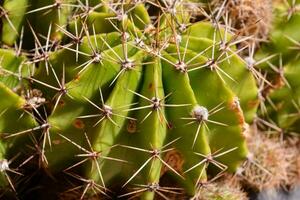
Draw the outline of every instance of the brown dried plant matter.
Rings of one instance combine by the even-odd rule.
[[[212,200],[210,199],[219,200],[248,200],[247,194],[243,190],[240,185],[238,179],[236,179],[236,177],[229,174],[225,174],[218,180],[211,182],[209,180],[207,184],[203,184],[199,189],[197,193],[192,199],[193,200]]]
[[[266,133],[258,131],[256,128],[251,128],[247,140],[249,152],[247,160],[240,169],[237,173],[237,175],[241,180],[244,184],[256,190],[262,190],[266,189],[279,188],[286,185],[290,181],[290,177],[295,175],[294,171],[291,176],[291,165],[294,169],[295,149],[287,148],[287,141],[283,140],[280,134],[274,135],[270,135]]]
[[[253,40],[257,42],[259,41],[266,40],[268,36],[271,27],[272,17],[272,0],[228,0],[225,2],[222,0],[214,0],[213,3],[214,6],[220,7],[224,6],[225,7],[224,11],[227,12],[231,23],[231,26],[236,29],[239,34],[245,36],[252,36]]]
[[[286,141],[286,147],[288,155],[290,155],[292,158],[290,164],[289,162],[288,171],[288,177],[285,184],[286,185],[292,188],[300,184],[300,138],[297,136],[290,136]]]

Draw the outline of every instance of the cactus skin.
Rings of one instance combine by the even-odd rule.
[[[0,145],[0,190],[6,192],[8,185],[14,190],[13,181],[9,177],[15,173],[10,170],[12,170],[10,165],[12,161],[9,160],[10,157],[15,157],[19,153],[20,155],[22,151],[19,145],[29,141],[27,141],[26,137],[21,135],[16,138],[14,137],[11,138],[9,133],[33,128],[37,125],[34,119],[29,115],[22,110],[25,107],[26,101],[22,98],[17,95],[2,83],[0,83],[0,95],[2,98],[0,108],[0,114],[1,112],[0,121],[0,130],[1,134]],[[18,126],[15,125],[17,120]],[[9,179],[11,182],[10,184]]]
[[[33,67],[26,63],[27,59],[26,56],[16,54],[18,53],[10,49],[0,49],[1,60],[0,64],[0,68],[2,68],[1,73],[0,82],[1,82],[11,89],[15,91],[19,90],[20,82],[23,82],[26,86],[26,81],[22,80],[21,76],[22,77],[26,77],[29,76],[29,73]],[[19,75],[21,77],[16,77],[15,75]]]
[[[28,0],[20,0],[22,1],[14,0],[6,0],[3,2],[3,6],[0,7],[1,9],[0,13],[2,24],[3,22],[1,33],[1,41],[6,44],[9,45],[13,45],[14,43],[17,39],[24,19],[23,20],[26,10],[27,5],[28,7]]]
[[[44,1],[36,0],[4,0],[3,5],[0,11],[0,18],[3,24],[1,28],[1,41],[5,44],[9,46],[13,46],[17,41],[19,37],[25,37],[24,43],[24,47],[28,49],[34,48],[34,42],[36,38],[33,36],[32,31],[30,27],[32,27],[36,35],[40,34],[50,38],[53,41],[60,41],[63,35],[57,31],[59,26],[63,26],[67,23],[68,17],[71,13],[72,7],[69,6],[75,1],[71,0],[48,0]],[[40,41],[40,44],[47,44],[42,40]],[[44,23],[39,23],[42,21]]]
[[[118,16],[107,3],[88,13],[83,13],[73,18],[69,7],[59,19],[55,9],[41,18],[46,22],[41,26],[33,20],[39,15],[35,12],[30,15],[30,11],[54,2],[39,1],[33,9],[30,5],[28,18],[33,30],[47,37],[49,48],[45,47],[40,60],[32,55],[27,58],[20,54],[16,56],[20,63],[4,63],[2,72],[7,74],[13,83],[4,78],[0,79],[4,88],[12,93],[9,88],[38,88],[44,93],[48,103],[43,107],[30,109],[35,115],[48,116],[43,120],[37,117],[35,124],[32,118],[26,119],[27,124],[16,129],[0,129],[1,133],[16,134],[20,131],[32,132],[31,128],[36,127],[38,145],[42,150],[42,162],[54,174],[63,170],[74,178],[82,177],[86,183],[83,195],[91,195],[91,188],[95,186],[102,195],[112,195],[105,189],[120,183],[119,187],[124,186],[120,197],[129,198],[129,191],[134,184],[144,189],[139,194],[141,199],[153,199],[161,194],[160,178],[165,174],[176,181],[185,191],[190,196],[194,195],[199,185],[206,180],[208,174],[214,175],[225,170],[234,172],[247,155],[243,129],[245,122],[244,113],[247,121],[251,121],[258,105],[252,102],[256,100],[257,89],[254,78],[237,55],[221,48],[225,33],[228,41],[233,37],[222,29],[218,30],[209,22],[200,22],[184,27],[176,24],[185,25],[185,15],[177,15],[172,11],[185,12],[182,8],[155,8],[161,11],[157,24],[153,25],[147,10],[142,2],[136,5],[128,4],[121,7],[129,12]],[[181,165],[177,168],[166,161],[172,152],[178,153]],[[25,73],[18,77],[19,73],[25,68],[32,70],[28,63],[34,63],[38,66],[33,75]],[[24,111],[26,102],[23,98],[19,106],[10,112],[20,113]],[[9,57],[14,53],[9,50],[0,50],[1,55]],[[32,31],[30,26],[25,25],[25,38]],[[25,45],[27,49],[35,44],[29,39]],[[68,17],[70,21],[68,28],[62,27]],[[17,145],[13,145],[11,152],[17,151]],[[231,45],[231,51],[236,51],[235,45]],[[52,42],[64,44],[55,46]],[[4,127],[7,122],[3,122],[0,128]],[[4,114],[0,119],[7,119]]]
[[[263,45],[261,49],[257,52],[256,57],[258,59],[272,55],[277,55],[269,61],[269,64],[265,63],[259,66],[267,74],[267,77],[272,84],[271,86],[266,86],[263,88],[262,95],[264,96],[266,106],[266,112],[262,112],[260,116],[266,116],[273,121],[278,128],[279,132],[284,133],[300,133],[299,121],[300,119],[299,111],[300,89],[300,85],[297,78],[300,74],[300,70],[299,66],[300,62],[297,42],[299,42],[300,40],[297,27],[300,22],[300,12],[296,9],[299,5],[298,0],[295,5],[289,4],[288,5],[281,2],[274,2],[274,20],[273,29],[270,35],[270,42]],[[293,5],[295,9],[290,9]]]

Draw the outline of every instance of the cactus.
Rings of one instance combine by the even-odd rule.
[[[136,195],[143,199],[165,198],[170,194],[183,193],[192,197],[201,184],[211,176],[221,174],[225,171],[234,172],[248,155],[243,133],[245,121],[251,122],[256,112],[257,104],[257,89],[255,80],[245,63],[237,54],[242,50],[235,47],[236,38],[223,25],[202,21],[190,24],[190,15],[185,5],[177,2],[111,2],[55,1],[23,2],[15,1],[4,1],[3,9],[8,9],[8,5],[17,9],[25,5],[27,10],[19,13],[12,23],[18,34],[9,36],[4,27],[2,29],[2,42],[9,46],[16,42],[20,42],[16,51],[9,47],[0,50],[0,54],[3,59],[1,63],[1,107],[0,125],[2,154],[0,154],[2,169],[7,169],[5,161],[10,159],[17,152],[22,152],[20,144],[33,144],[28,140],[34,138],[35,146],[40,149],[39,160],[43,163],[42,167],[54,175],[63,171],[71,180],[75,179],[79,186],[70,191],[80,188],[80,199],[93,195],[114,196],[125,199]],[[162,175],[177,183],[179,187],[167,187],[159,183]],[[34,48],[33,51],[26,51],[21,47],[24,38],[25,49]],[[12,123],[18,120],[18,126],[14,127]],[[1,170],[1,175],[6,174],[5,170]],[[22,157],[26,161],[25,153]]]
[[[7,192],[7,186],[10,186],[15,192],[15,188],[10,178],[10,174],[13,173],[18,174],[11,166],[13,160],[9,159],[15,157],[19,153],[20,155],[23,150],[18,152],[19,151],[12,150],[12,144],[19,145],[24,144],[27,139],[22,136],[21,132],[27,129],[32,129],[37,124],[31,115],[27,114],[23,110],[26,105],[26,101],[14,93],[2,83],[0,85],[0,92],[2,97],[0,110],[1,112],[1,121],[0,119],[1,126],[1,130],[0,157],[0,187],[3,192]],[[20,131],[21,136],[17,138],[13,137],[8,133]],[[18,126],[14,125],[17,121]],[[10,156],[15,155],[12,157]]]
[[[0,8],[0,18],[2,23],[1,32],[1,41],[5,44],[11,46],[17,42],[19,37],[25,37],[24,44],[24,48],[30,49],[35,47],[35,38],[31,31],[32,26],[36,33],[46,36],[48,35],[53,42],[62,40],[62,34],[58,32],[58,26],[62,26],[66,25],[69,15],[70,17],[71,12],[75,5],[71,4],[75,1],[73,0],[48,0],[44,1],[40,0],[4,0]],[[40,43],[44,44],[44,40]],[[44,23],[40,23],[41,20]]]
[[[264,105],[264,109],[261,111],[260,115],[268,120],[272,124],[271,127],[265,124],[266,127],[275,131],[282,133],[294,134],[300,132],[299,121],[299,90],[300,92],[299,84],[296,77],[300,75],[299,65],[300,63],[298,52],[300,38],[296,28],[300,21],[299,8],[299,1],[294,1],[289,3],[279,2],[274,2],[274,22],[270,36],[270,41],[262,45],[262,47],[256,54],[256,59],[259,59],[270,56],[267,62],[259,65],[260,68],[266,76],[270,84],[261,84],[261,100]]]

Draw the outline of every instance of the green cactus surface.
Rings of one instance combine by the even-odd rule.
[[[33,165],[47,172],[47,176],[54,177],[62,173],[69,177],[67,193],[79,193],[77,200],[95,196],[125,198],[137,197],[147,200],[159,198],[167,199],[168,195],[183,193],[192,197],[206,180],[227,171],[231,173],[235,172],[248,155],[244,132],[246,122],[251,122],[256,114],[258,103],[258,90],[255,79],[245,61],[238,55],[242,50],[237,48],[237,37],[224,26],[211,20],[206,20],[194,22],[186,4],[175,1],[107,1],[39,0],[5,0],[0,11],[2,23],[1,30],[2,47],[0,51],[0,186],[5,190],[9,188],[17,190],[23,186],[17,183],[18,172],[25,165]],[[163,176],[175,182],[178,187],[166,187],[160,181]],[[30,155],[25,146],[38,151]],[[290,74],[291,79],[296,76],[291,65]],[[15,163],[16,170],[9,167],[10,161]],[[18,159],[13,159],[18,153]]]
[[[274,125],[272,129],[284,133],[289,133],[291,134],[300,133],[299,121],[300,119],[299,111],[300,99],[299,92],[300,90],[298,78],[300,74],[300,70],[299,66],[300,62],[299,51],[299,42],[300,40],[297,27],[300,22],[300,14],[297,8],[300,5],[298,1],[294,1],[286,3],[280,2],[273,3],[274,10],[273,23],[274,24],[270,36],[270,42],[266,43],[262,47],[257,53],[256,57],[259,59],[269,57],[266,62],[260,65],[260,67],[266,75],[266,77],[269,81],[270,84],[265,84],[261,87],[262,101],[265,106],[261,113],[262,116],[266,116],[271,122]]]

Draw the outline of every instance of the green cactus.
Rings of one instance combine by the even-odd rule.
[[[28,7],[28,2],[27,0],[17,1],[16,0],[10,1],[6,0],[3,2],[1,2],[0,13],[1,20],[2,24],[1,31],[1,41],[6,44],[11,45],[15,44],[14,43],[17,39],[19,35],[23,21],[23,17],[24,17],[26,10],[27,5]]]
[[[40,150],[40,158],[44,167],[54,175],[62,171],[80,182],[81,190],[80,198],[91,195],[100,195],[127,198],[137,195],[142,199],[154,199],[156,195],[164,198],[170,194],[183,192],[190,196],[194,195],[197,189],[209,177],[226,171],[234,172],[247,156],[247,150],[243,133],[245,121],[251,122],[256,113],[257,103],[257,89],[255,80],[245,63],[239,56],[234,42],[236,38],[225,29],[209,22],[190,23],[190,16],[183,4],[165,2],[161,3],[140,2],[130,3],[65,1],[45,2],[40,1],[36,4],[28,3],[27,14],[14,22],[17,31],[21,29],[20,20],[28,20],[24,30],[25,48],[35,47],[33,53],[20,50],[16,52],[2,48],[0,55],[4,58],[1,64],[1,104],[0,131],[4,138],[0,144],[5,144],[7,138],[12,141],[11,148],[2,145],[3,152],[0,156],[3,162],[6,155],[10,157],[21,148],[19,144],[29,144],[27,136],[33,138]],[[160,179],[163,175],[178,183],[180,188],[160,186]],[[9,45],[16,41],[17,36],[1,40]],[[44,95],[30,95],[25,91],[41,90]],[[11,123],[19,119],[19,113],[24,113],[17,128]],[[179,158],[176,162],[171,162],[174,154]],[[39,12],[45,13],[39,20]],[[7,32],[3,29],[3,37]]]
[[[23,110],[26,106],[26,101],[14,93],[2,83],[0,83],[0,93],[2,97],[0,109],[1,114],[0,119],[1,129],[0,158],[0,190],[6,189],[9,185],[15,191],[13,184],[10,178],[10,174],[19,174],[12,169],[10,165],[13,160],[10,160],[9,157],[12,158],[11,156],[15,157],[19,153],[20,155],[22,151],[16,151],[12,149],[12,145],[18,145],[23,144],[27,139],[23,135],[23,130],[31,129],[37,125],[37,124],[32,116],[28,114]],[[14,135],[10,134],[12,132],[18,132],[18,137],[14,137]],[[15,124],[18,123],[18,126]]]
[[[262,46],[262,48],[257,52],[256,57],[258,59],[272,55],[274,56],[265,63],[258,66],[268,75],[266,77],[271,84],[266,84],[261,86],[262,100],[266,105],[261,114],[272,120],[271,123],[274,124],[273,128],[266,126],[269,128],[274,129],[274,125],[276,130],[282,133],[300,133],[299,120],[300,120],[299,109],[300,98],[299,94],[300,88],[299,82],[296,78],[300,75],[299,60],[299,51],[298,53],[300,37],[297,33],[298,29],[296,28],[300,21],[299,8],[299,1],[284,3],[279,2],[274,4],[274,22],[270,37],[270,41]]]
[[[45,40],[36,41],[36,36],[40,34],[49,37],[50,41],[57,42],[62,39],[62,34],[57,31],[59,27],[67,24],[68,18],[71,14],[71,11],[75,8],[73,4],[74,0],[49,0],[45,1],[29,0],[4,0],[2,6],[0,6],[0,17],[2,22],[1,33],[1,40],[5,45],[13,46],[17,41],[19,37],[25,38],[23,46],[28,49],[35,47],[35,42],[39,42],[36,44],[46,44]],[[34,35],[30,32],[34,31]],[[42,21],[44,23],[39,23]]]

